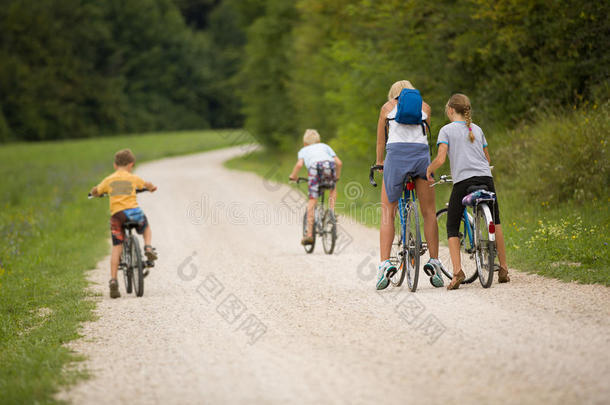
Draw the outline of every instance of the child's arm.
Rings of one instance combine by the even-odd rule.
[[[427,117],[426,121],[428,124],[429,127],[431,125],[430,121],[431,113],[431,108],[427,103],[422,101],[422,110],[426,113]]]
[[[304,159],[298,159],[298,160],[293,169],[292,172],[289,177],[290,179],[291,180],[296,181],[298,177],[298,174],[301,168],[303,167],[304,163]]]
[[[491,161],[490,156],[488,150],[488,148],[486,147],[483,148],[484,152],[484,153],[489,164],[490,165],[491,165]]]
[[[144,188],[148,189],[151,192],[155,192],[157,189],[157,187],[150,182],[144,182]]]
[[[337,157],[339,156],[334,156],[334,159],[336,167],[336,180],[339,180],[340,178],[341,171],[342,167],[342,161]]]
[[[91,189],[90,194],[94,197],[98,197],[100,194],[99,195],[98,190],[97,186],[96,186]]]
[[[432,173],[442,166],[445,162],[448,149],[448,145],[444,143],[440,143],[438,147],[438,151],[437,156],[431,163],[428,167],[426,175],[429,181],[433,181]]]

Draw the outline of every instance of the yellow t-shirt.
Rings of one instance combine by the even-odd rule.
[[[126,170],[119,169],[105,179],[96,187],[99,194],[107,193],[109,197],[111,215],[123,210],[138,207],[136,196],[136,189],[140,189],[144,188],[144,180]]]

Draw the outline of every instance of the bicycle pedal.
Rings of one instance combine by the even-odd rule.
[[[146,267],[149,268],[153,268],[155,266],[154,261],[150,261],[150,260],[146,262]]]

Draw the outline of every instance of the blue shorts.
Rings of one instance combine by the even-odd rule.
[[[110,223],[112,242],[113,246],[121,245],[125,237],[125,231],[123,227],[126,221],[130,221],[137,222],[136,232],[141,235],[148,225],[147,218],[141,209],[138,207],[136,208],[128,209],[120,211],[111,216]]]
[[[425,179],[427,167],[430,163],[430,156],[428,144],[412,143],[390,143],[386,145],[386,157],[384,163],[384,169],[383,176],[386,193],[390,202],[395,202],[401,197],[404,187],[404,183],[408,177],[419,178]]]

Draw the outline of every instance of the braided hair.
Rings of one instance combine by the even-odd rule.
[[[448,101],[447,106],[452,108],[459,114],[464,116],[469,133],[469,139],[472,144],[476,138],[475,137],[471,127],[472,123],[471,106],[469,98],[466,95],[457,93],[453,95]]]

